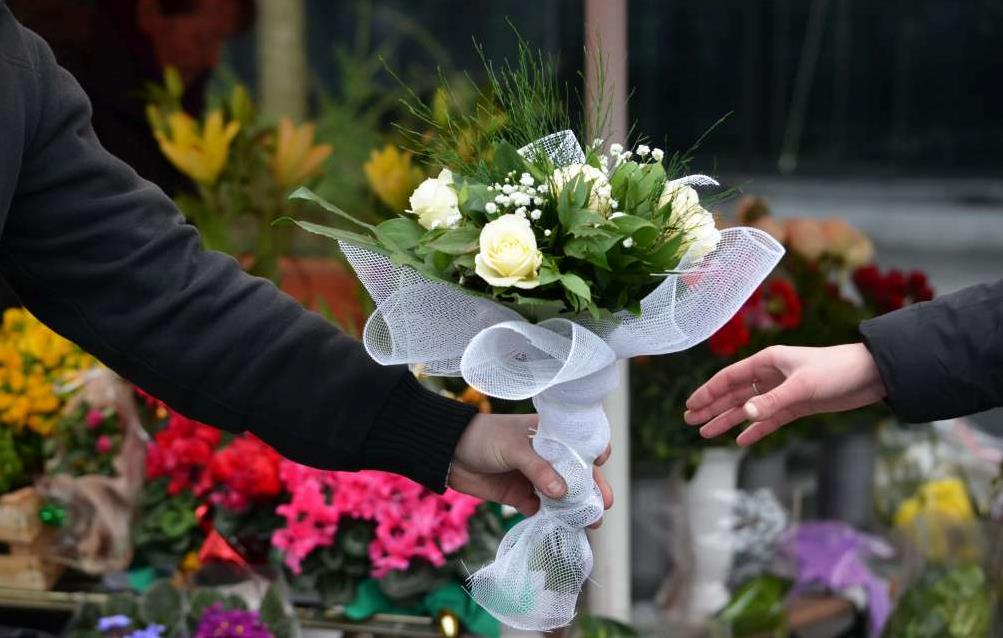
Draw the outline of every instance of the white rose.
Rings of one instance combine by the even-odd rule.
[[[475,256],[475,272],[490,285],[500,287],[514,286],[518,288],[529,289],[539,285],[539,268],[542,262],[542,253],[538,250],[535,236],[528,219],[512,214],[506,214],[485,225],[481,232],[479,239],[480,252]]]
[[[450,228],[457,226],[462,219],[459,209],[458,196],[451,186],[453,180],[451,172],[444,168],[437,177],[427,179],[418,186],[409,198],[411,208],[405,212],[417,215],[419,224],[427,229]]]
[[[572,164],[555,170],[552,178],[555,189],[558,193],[562,191],[566,185],[571,184],[580,174],[590,187],[590,195],[586,207],[603,215],[609,214],[610,206],[609,194],[611,189],[607,177],[603,171],[588,164]]]
[[[693,258],[698,259],[713,251],[721,240],[721,234],[717,228],[712,214],[700,205],[699,196],[695,189],[689,186],[674,186],[667,185],[659,200],[659,208],[671,202],[672,206],[670,223],[675,227],[680,228],[686,236],[686,244]]]

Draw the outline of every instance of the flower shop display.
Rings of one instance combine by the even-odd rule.
[[[45,473],[34,485],[45,501],[38,515],[53,531],[47,554],[61,563],[91,574],[101,574],[126,568],[132,559],[133,549],[129,533],[133,510],[143,485],[145,458],[144,438],[136,408],[132,386],[107,369],[97,368],[79,376],[56,433],[51,440],[53,444]]]
[[[71,382],[76,375],[97,365],[95,360],[73,344],[51,331],[24,309],[11,308],[4,311],[0,339],[0,494],[28,485],[43,469],[47,442],[56,431],[67,399],[63,386]]]
[[[460,584],[468,573],[465,565],[479,565],[492,556],[503,531],[496,511],[472,497],[449,490],[441,496],[403,477],[372,470],[354,473],[321,471],[283,460],[280,471],[282,485],[291,498],[276,510],[285,522],[273,533],[272,542],[292,576],[290,580],[298,591],[319,596],[325,608],[335,604],[347,605],[346,614],[359,620],[379,612],[438,613],[437,600],[447,601],[464,625],[497,635],[497,623],[469,601]]]
[[[129,594],[113,594],[104,605],[85,604],[76,615],[68,632],[71,638],[248,638],[294,638],[299,635],[298,623],[279,586],[270,586],[252,610],[245,598],[216,589],[202,588],[189,591],[180,590],[166,580],[155,583],[140,597]]]
[[[266,123],[259,118],[247,90],[238,83],[198,120],[181,108],[182,85],[176,70],[167,69],[164,84],[149,87],[147,114],[152,131],[165,157],[194,183],[195,194],[178,195],[176,203],[185,216],[197,226],[207,248],[224,251],[237,256],[251,254],[250,272],[279,281],[279,258],[289,254],[291,237],[287,229],[271,226],[276,219],[299,210],[298,204],[286,200],[289,190],[313,178],[322,170],[332,151],[331,145],[317,143],[315,125],[311,123],[296,124],[284,117],[274,124]]]
[[[146,480],[134,533],[134,543],[142,561],[169,574],[180,565],[192,571],[202,562],[216,558],[265,563],[270,547],[270,535],[278,522],[274,512],[283,490],[279,477],[280,455],[251,434],[232,435],[185,417],[148,398],[151,407],[160,417],[151,441],[147,446]]]
[[[780,259],[783,248],[766,233],[746,227],[719,231],[693,186],[717,185],[709,176],[680,177],[690,160],[641,143],[629,149],[597,139],[581,148],[586,129],[602,132],[605,112],[601,98],[591,120],[574,133],[551,64],[521,44],[519,60],[500,69],[486,63],[490,93],[506,119],[473,149],[464,132],[477,116],[463,115],[437,124],[432,108],[413,97],[411,109],[438,132],[430,143],[418,134],[410,144],[437,175],[419,184],[401,215],[375,225],[356,218],[304,188],[293,196],[314,201],[356,230],[297,221],[302,229],[336,239],[378,307],[363,331],[369,353],[382,364],[423,364],[428,375],[461,376],[481,393],[505,399],[532,399],[542,421],[533,446],[563,474],[570,489],[562,500],[543,499],[541,512],[515,526],[503,541],[494,562],[470,576],[471,596],[494,616],[518,628],[547,629],[568,625],[593,558],[583,529],[602,515],[602,502],[588,468],[610,439],[600,400],[615,386],[615,359],[680,351],[699,343],[723,325]]]

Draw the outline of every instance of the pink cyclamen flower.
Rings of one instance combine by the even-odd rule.
[[[92,408],[86,413],[85,422],[88,429],[94,429],[100,426],[105,421],[105,416],[102,411]]]
[[[107,454],[111,452],[113,446],[112,441],[108,435],[100,435],[97,440],[95,446],[96,451],[100,454]]]

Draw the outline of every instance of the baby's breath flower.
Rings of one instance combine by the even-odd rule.
[[[622,212],[615,212],[609,216],[609,219],[612,220],[621,217],[625,216],[626,214]]]
[[[520,177],[519,183],[526,186],[532,186],[535,182],[534,178],[528,173],[524,172]]]
[[[619,159],[624,162],[629,160],[633,157],[633,153],[631,151],[627,150],[620,154],[620,155]]]
[[[634,245],[634,241],[633,238],[629,237],[622,242],[623,247],[628,249],[630,248]]]
[[[652,159],[657,162],[662,162],[664,155],[664,151],[659,148],[654,148],[652,151]]]
[[[487,186],[487,192],[492,192],[495,190],[495,186],[491,185]]]
[[[526,207],[522,206],[515,210],[515,214],[521,217],[526,217],[527,210]]]
[[[524,193],[517,192],[512,194],[512,202],[517,206],[523,206],[521,207],[529,206],[531,202],[531,198]]]
[[[611,198],[610,203],[611,208],[615,209],[618,208],[619,204],[618,200],[612,199]]]
[[[553,234],[552,233],[551,229],[546,229],[544,231],[544,235],[547,237],[549,237]]]
[[[511,194],[515,191],[515,187],[510,184],[506,184],[502,187],[502,191],[505,195],[509,195]]]
[[[530,212],[530,218],[535,221],[540,219],[542,215],[542,211],[539,209],[535,209]]]
[[[499,195],[494,198],[494,200],[497,204],[501,206],[508,206],[511,202],[510,198],[505,195]]]
[[[538,197],[534,197],[533,200],[533,204],[537,206],[541,206],[544,202],[543,198]]]
[[[615,156],[621,155],[623,151],[623,147],[620,143],[615,143],[610,146],[610,153]]]
[[[594,148],[598,148],[602,146],[605,140],[601,138],[597,137],[593,139],[592,143],[592,147]]]
[[[638,156],[642,157],[646,157],[651,151],[650,147],[642,144],[637,146],[636,151]]]
[[[498,209],[497,205],[493,202],[489,202],[485,204],[485,211],[490,214],[496,213]]]

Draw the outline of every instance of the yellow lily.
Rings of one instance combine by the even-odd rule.
[[[309,122],[296,127],[290,118],[284,116],[278,123],[276,150],[271,165],[274,180],[283,188],[290,188],[301,184],[320,170],[324,161],[331,155],[332,147],[326,144],[314,145],[315,133],[315,125]]]
[[[228,160],[230,144],[240,129],[239,123],[232,121],[224,125],[222,110],[214,110],[207,117],[200,132],[197,121],[186,113],[180,111],[171,113],[166,117],[165,123],[169,136],[157,129],[154,134],[164,155],[180,170],[200,184],[211,185],[217,181]]]
[[[916,495],[902,502],[894,517],[894,526],[911,539],[926,557],[936,560],[944,559],[950,554],[970,555],[975,549],[971,526],[976,517],[966,486],[959,478],[952,477],[928,482],[920,486]]]
[[[381,150],[373,149],[369,160],[362,166],[370,187],[380,200],[396,212],[400,212],[408,208],[408,198],[425,177],[420,168],[412,166],[413,155],[392,145],[387,145]]]

